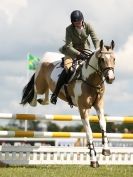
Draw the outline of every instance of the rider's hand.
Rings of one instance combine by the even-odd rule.
[[[82,53],[81,52],[78,56],[79,59],[84,60],[88,58],[86,54]]]

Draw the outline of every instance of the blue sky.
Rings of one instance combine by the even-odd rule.
[[[35,108],[25,107],[20,106],[21,95],[23,87],[27,82],[27,74],[29,77],[34,73],[30,71],[28,74],[27,69],[26,56],[29,52],[41,58],[45,52],[58,52],[58,50],[64,43],[63,41],[65,37],[65,29],[70,23],[69,17],[71,12],[76,9],[78,9],[82,11],[84,15],[85,21],[91,23],[97,33],[98,37],[104,40],[106,44],[110,44],[112,38],[116,44],[115,50],[116,58],[116,66],[115,70],[116,80],[112,85],[106,85],[105,104],[105,113],[109,115],[124,116],[129,115],[133,115],[133,57],[133,13],[132,9],[133,5],[133,0],[128,0],[124,1],[118,0],[103,0],[99,1],[95,0],[66,0],[51,0],[47,1],[41,0],[0,0],[0,39],[1,43],[0,52],[0,78],[1,82],[0,91],[0,112],[5,113],[24,113],[49,114],[78,114],[77,108],[72,109],[65,103],[59,100],[57,105],[43,106],[39,105]],[[92,108],[91,114],[96,113]]]

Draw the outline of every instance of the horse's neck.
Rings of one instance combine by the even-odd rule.
[[[90,75],[91,75],[96,72],[96,71],[98,68],[98,63],[95,53],[91,58],[88,65],[86,67],[86,63],[85,62],[82,68],[82,76],[84,80],[88,79]]]

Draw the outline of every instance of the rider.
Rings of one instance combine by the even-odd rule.
[[[66,29],[66,34],[65,45],[61,48],[59,49],[61,53],[62,53],[65,55],[64,60],[64,69],[60,75],[56,85],[56,87],[51,97],[51,103],[56,104],[57,100],[57,97],[61,88],[64,84],[68,83],[69,80],[74,71],[72,67],[73,59],[77,58],[78,59],[84,60],[86,57],[86,56],[83,52],[83,50],[88,49],[90,49],[90,43],[88,39],[89,35],[90,36],[92,41],[95,48],[95,49],[99,47],[99,41],[94,30],[90,24],[85,22],[84,23],[84,18],[82,12],[78,10],[76,10],[72,12],[70,17],[71,19],[71,25],[69,25]]]

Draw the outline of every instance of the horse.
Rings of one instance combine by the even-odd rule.
[[[113,40],[111,41],[110,46],[105,45],[102,39],[99,44],[99,48],[94,51],[91,55],[88,60],[85,60],[80,68],[80,77],[76,79],[72,79],[67,85],[67,89],[69,96],[70,96],[74,106],[77,106],[79,111],[80,115],[86,134],[87,141],[87,145],[89,150],[90,158],[90,167],[98,167],[99,165],[96,154],[96,152],[93,141],[93,136],[90,124],[88,117],[91,107],[94,107],[96,111],[98,117],[102,135],[102,147],[103,145],[102,154],[108,156],[111,154],[108,140],[106,130],[106,121],[104,115],[104,103],[105,83],[112,84],[115,79],[114,69],[115,67],[115,61],[114,48],[115,44]],[[65,55],[52,52],[47,52],[44,56],[42,61],[38,67],[28,83],[23,90],[23,94],[21,102],[24,106],[27,102],[32,106],[36,106],[38,102],[43,105],[49,104],[49,89],[53,92],[58,78],[59,72],[60,74],[62,69],[60,66],[61,58]],[[61,99],[67,102],[66,96],[63,87],[62,87],[58,96]],[[42,99],[37,99],[37,94],[45,94],[45,97]]]

